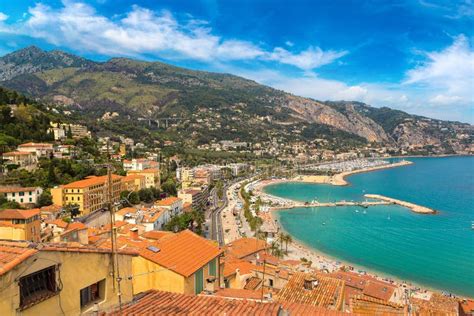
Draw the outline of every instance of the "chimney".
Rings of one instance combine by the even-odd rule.
[[[134,227],[130,229],[130,238],[133,240],[139,240],[138,229],[137,227]]]
[[[316,287],[318,283],[316,279],[313,277],[309,276],[304,279],[304,289],[308,290],[312,290]]]

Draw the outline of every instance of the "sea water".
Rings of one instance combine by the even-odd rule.
[[[320,202],[364,200],[363,194],[379,194],[425,206],[436,210],[440,213],[434,215],[418,214],[397,205],[377,206],[366,208],[353,206],[339,207],[302,208],[278,211],[277,216],[282,227],[296,238],[312,248],[345,261],[404,280],[461,295],[474,296],[474,230],[472,226],[474,219],[474,157],[446,157],[442,158],[409,158],[414,164],[406,166],[353,175],[345,179],[351,184],[347,186],[339,186],[290,182],[267,186],[264,190],[270,194],[299,201],[309,201],[316,200]]]

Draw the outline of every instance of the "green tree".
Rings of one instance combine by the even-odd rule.
[[[154,199],[152,191],[149,189],[142,189],[138,191],[138,194],[139,198],[142,202],[149,203],[153,202]]]
[[[72,139],[73,138],[72,129],[71,131],[71,127],[69,124],[67,131],[66,136],[68,139]]]
[[[53,204],[52,197],[50,193],[50,192],[45,190],[42,193],[38,198],[37,203],[37,207],[49,206],[49,205]]]

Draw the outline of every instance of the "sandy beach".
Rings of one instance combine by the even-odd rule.
[[[404,166],[413,164],[412,162],[403,160],[399,162],[368,168],[344,172],[335,175],[330,179],[330,183],[333,185],[338,186],[344,186],[350,184],[344,179],[348,176],[359,173],[363,173],[368,172],[385,169]]]

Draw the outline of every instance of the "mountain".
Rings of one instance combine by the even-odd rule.
[[[358,102],[324,102],[292,95],[234,75],[190,70],[158,62],[146,62],[123,58],[113,58],[104,63],[95,62],[60,51],[46,52],[34,46],[0,57],[0,85],[19,91],[48,103],[53,103],[66,107],[71,111],[78,111],[88,120],[99,120],[99,125],[115,131],[127,132],[120,125],[126,125],[138,135],[145,128],[151,137],[161,138],[163,133],[153,130],[159,118],[174,117],[174,135],[169,134],[165,137],[180,137],[186,141],[201,144],[214,140],[237,139],[254,142],[276,139],[283,141],[308,141],[316,139],[325,139],[334,146],[339,145],[359,146],[369,142],[400,148],[435,148],[438,153],[444,152],[449,153],[466,151],[472,144],[473,127],[468,124],[430,119],[387,108],[377,108]],[[148,128],[144,125],[131,124],[131,121],[155,122]]]

